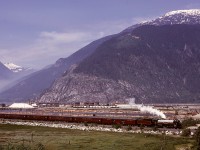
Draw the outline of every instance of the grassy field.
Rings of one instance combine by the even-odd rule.
[[[162,150],[169,150],[180,149],[189,146],[193,141],[189,139],[185,138],[186,139],[182,138],[163,136],[142,134],[122,133],[103,132],[91,131],[83,131],[66,129],[62,129],[43,127],[20,126],[14,125],[0,125],[0,149],[25,149],[29,150],[31,149],[62,150],[75,150],[79,149],[84,150]]]

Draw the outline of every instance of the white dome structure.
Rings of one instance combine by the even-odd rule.
[[[18,109],[29,109],[34,108],[34,107],[26,103],[13,103],[13,104],[9,106],[9,108]]]

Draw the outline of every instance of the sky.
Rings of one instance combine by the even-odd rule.
[[[36,69],[40,69],[48,65],[53,63],[60,58],[66,58],[84,46],[95,40],[103,37],[107,35],[118,33],[128,27],[140,22],[151,20],[173,10],[184,9],[200,9],[200,0],[0,0],[0,61],[4,63],[11,62],[26,67],[30,67]]]

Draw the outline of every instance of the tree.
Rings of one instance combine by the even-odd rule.
[[[88,123],[86,122],[83,123],[85,124],[83,125],[88,126]]]
[[[197,148],[197,150],[200,150],[200,128],[199,126],[195,133],[194,137],[196,142]]]
[[[157,126],[154,126],[153,129],[153,131],[157,131],[158,130]]]
[[[178,115],[178,110],[175,110],[175,115]]]
[[[129,124],[129,126],[127,126],[126,130],[128,131],[132,130],[132,128]]]
[[[121,128],[121,125],[119,124],[115,124],[114,123],[113,128],[117,129]]]
[[[140,126],[140,130],[142,131],[144,129],[144,125],[142,123]]]
[[[194,126],[198,123],[200,122],[200,121],[192,119],[193,118],[188,118],[182,121],[182,127],[185,128],[189,127],[190,126]]]
[[[184,137],[190,136],[191,132],[191,130],[189,129],[184,129],[182,132],[182,136],[186,136]]]

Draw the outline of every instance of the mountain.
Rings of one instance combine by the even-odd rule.
[[[5,63],[4,65],[10,70],[15,73],[18,73],[23,72],[31,69],[29,68],[25,68],[17,65],[13,63]]]
[[[99,101],[103,103],[114,102],[124,102],[124,100],[131,97],[135,97],[137,101],[145,103],[160,103],[199,102],[200,98],[200,25],[183,25],[166,25],[160,26],[146,25],[136,28],[131,32],[118,35],[100,45],[93,54],[86,58],[77,65],[72,66],[71,70],[67,71],[61,78],[57,79],[48,91],[43,94],[39,100],[41,102],[55,102],[95,101]]]
[[[4,64],[0,62],[0,80],[3,80],[8,79],[12,77],[12,71],[9,70]]]
[[[146,25],[154,25],[159,26],[163,25],[184,24],[199,24],[199,17],[198,15],[200,11],[198,10],[181,10],[177,11],[173,11],[166,14],[154,20],[147,22],[134,25],[126,29],[118,34],[106,37],[95,41],[86,46],[67,58],[63,58],[59,59],[56,63],[47,68],[45,68],[31,75],[27,76],[17,84],[11,88],[1,93],[0,94],[1,99],[21,100],[25,100],[34,98],[35,97],[39,97],[40,94],[44,92],[45,93],[48,88],[52,85],[55,80],[61,77],[63,73],[69,69],[71,65],[77,64],[95,52],[98,48],[98,47],[112,39],[112,38],[131,33],[132,31],[141,26]]]
[[[169,12],[162,16],[153,20],[149,21],[148,21],[131,26],[123,31],[124,32],[129,32],[136,28],[136,27],[144,25],[156,25],[154,26],[166,25],[183,24],[191,24],[189,25],[196,24],[200,24],[200,9],[191,9],[189,10],[178,10]]]
[[[4,66],[6,66],[9,70],[13,72],[13,79],[16,80],[17,80],[34,72],[35,72],[35,70],[31,68],[27,68],[17,65],[13,63],[5,63]]]
[[[0,100],[3,101],[10,101],[8,100],[15,101],[24,101],[28,99],[32,99],[39,96],[41,93],[51,86],[55,79],[56,79],[62,75],[70,66],[76,63],[77,63],[87,57],[95,51],[97,47],[107,40],[114,36],[113,34],[112,36],[108,36],[101,39],[97,40],[82,48],[81,49],[70,56],[66,58],[60,58],[60,59],[56,61],[56,63],[45,68],[32,74],[27,76],[20,80],[17,84],[10,88],[0,93]]]
[[[4,64],[0,62],[0,91],[7,85],[8,85],[10,81],[10,79],[11,81],[14,76],[13,72],[8,69]]]
[[[29,68],[25,68],[14,64],[12,63],[4,63],[6,64],[1,63],[0,66],[1,70],[0,68],[1,75],[0,80],[0,91],[4,91],[4,90],[8,89],[14,85],[12,84],[14,84],[20,80],[20,78],[21,78],[29,74],[34,72],[34,70]]]

